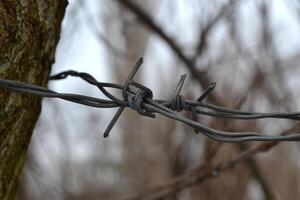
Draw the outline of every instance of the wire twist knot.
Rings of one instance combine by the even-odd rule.
[[[170,107],[170,109],[174,111],[181,112],[182,110],[189,111],[190,111],[190,106],[186,103],[185,98],[183,95],[177,95],[174,99],[173,97]]]
[[[154,118],[156,116],[150,111],[143,107],[143,103],[148,99],[152,99],[153,98],[153,94],[151,90],[147,87],[141,84],[134,81],[130,81],[130,82],[126,88],[123,88],[127,90],[127,99],[123,99],[128,102],[129,107],[130,107],[134,110],[135,110],[140,114],[144,116],[150,117]],[[137,88],[136,94],[128,91],[130,85],[132,85]]]

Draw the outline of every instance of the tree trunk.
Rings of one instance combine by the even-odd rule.
[[[8,0],[0,0],[0,79],[6,79],[19,80],[25,82],[46,86],[51,67],[54,61],[55,49],[59,39],[61,22],[63,17],[67,1],[55,0],[51,1],[41,0],[18,0],[14,1]],[[26,156],[26,151],[28,147],[35,123],[40,113],[41,107],[41,98],[30,95],[21,94],[1,89],[0,92],[0,199],[14,199],[18,178]]]

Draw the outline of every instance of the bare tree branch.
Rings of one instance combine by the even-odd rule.
[[[209,21],[203,28],[203,29],[200,33],[199,39],[200,39],[196,49],[196,52],[194,56],[194,62],[197,58],[197,57],[201,56],[204,51],[206,47],[207,42],[207,38],[210,32],[217,23],[218,22],[230,11],[232,11],[235,6],[237,1],[235,0],[230,0],[222,6],[219,12],[211,19]]]

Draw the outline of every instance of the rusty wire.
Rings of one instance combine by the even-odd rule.
[[[111,130],[122,113],[127,107],[137,111],[137,113],[143,116],[154,118],[156,113],[160,114],[166,117],[185,123],[194,129],[196,133],[201,133],[211,139],[222,142],[228,142],[232,143],[236,142],[255,141],[296,141],[300,140],[300,133],[288,135],[268,136],[252,132],[227,132],[213,129],[202,124],[197,121],[199,115],[203,115],[220,118],[224,118],[244,120],[268,118],[276,118],[294,120],[300,121],[300,112],[291,112],[287,113],[279,112],[269,113],[249,112],[226,108],[207,103],[201,101],[206,98],[216,85],[215,83],[210,84],[204,91],[197,100],[186,100],[183,95],[180,95],[186,76],[182,75],[171,100],[153,99],[153,93],[149,88],[133,80],[143,61],[141,57],[134,66],[127,79],[123,85],[112,83],[98,82],[94,77],[87,73],[82,73],[71,70],[63,72],[50,76],[50,80],[58,80],[67,78],[69,76],[79,77],[88,83],[97,87],[108,99],[103,99],[82,95],[66,93],[59,93],[43,87],[18,81],[0,79],[0,88],[51,98],[57,98],[92,107],[105,108],[112,108],[117,107],[119,108],[103,134],[104,137],[108,137]],[[107,90],[107,88],[115,88],[122,92],[123,99],[118,98]],[[183,110],[191,113],[192,119],[190,119],[178,114]]]

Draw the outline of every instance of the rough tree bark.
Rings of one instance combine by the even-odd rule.
[[[51,67],[54,61],[55,49],[59,39],[60,27],[67,2],[66,0],[0,0],[0,78],[18,80],[45,86],[47,82]],[[41,107],[41,98],[12,92],[0,89],[0,199],[14,199],[18,178],[26,156],[26,151],[29,144],[35,123],[40,113]]]

